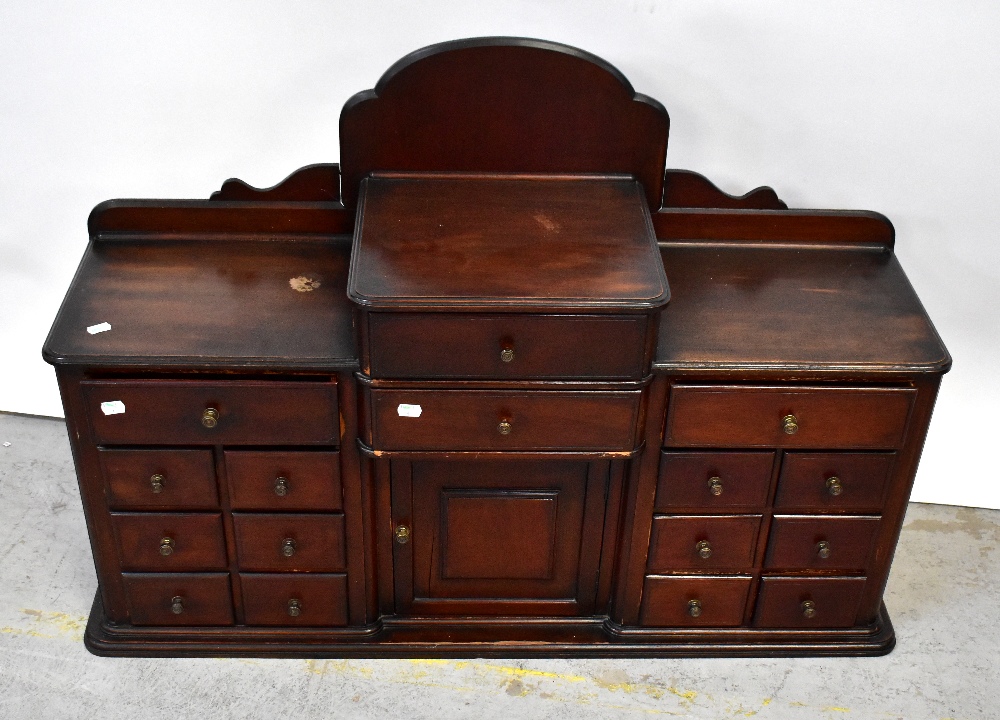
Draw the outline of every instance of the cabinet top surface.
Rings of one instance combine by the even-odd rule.
[[[348,296],[359,305],[375,308],[571,308],[639,310],[661,307],[670,297],[641,185],[629,177],[568,176],[382,175],[365,179],[356,227]]]

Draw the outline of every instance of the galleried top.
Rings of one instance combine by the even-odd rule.
[[[654,211],[661,207],[669,118],[661,103],[635,92],[623,74],[598,57],[568,46],[540,40],[512,38],[479,38],[438,44],[413,52],[388,69],[374,89],[358,93],[346,103],[340,119],[342,193],[345,206],[354,207],[362,178],[376,171],[447,171],[489,173],[568,173],[633,175],[642,184],[649,207]]]

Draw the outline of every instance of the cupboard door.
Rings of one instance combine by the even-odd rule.
[[[391,461],[396,605],[398,614],[465,615],[583,615],[592,614],[601,546],[605,496],[610,463],[606,461],[498,460],[435,460]]]

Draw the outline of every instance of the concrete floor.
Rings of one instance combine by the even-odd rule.
[[[96,584],[77,487],[63,422],[0,413],[0,720],[75,718],[326,718],[565,718],[592,715],[607,718],[652,715],[698,718],[907,718],[999,718],[1000,708],[992,694],[1000,689],[1000,511],[911,504],[885,598],[897,632],[897,650],[884,658],[732,660],[360,660],[104,659],[91,656],[83,646],[82,635]]]

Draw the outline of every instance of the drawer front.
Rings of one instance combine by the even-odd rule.
[[[665,445],[681,447],[735,447],[873,448],[892,449],[901,445],[915,391],[910,389],[880,388],[800,388],[733,386],[673,386],[670,396]]]
[[[238,510],[318,510],[333,511],[342,509],[342,495],[338,452],[225,451],[225,458],[232,508]]]
[[[332,382],[227,382],[155,380],[107,381],[81,382],[96,440],[104,444],[296,444],[338,443],[339,421],[336,396],[336,385]]]
[[[191,626],[215,626],[230,625],[234,624],[229,574],[189,574],[185,573],[151,574],[126,574],[123,578],[126,602],[132,624],[139,626],[166,626],[170,625]]]
[[[839,572],[862,571],[866,568],[873,543],[877,534],[880,517],[803,517],[775,516],[771,528],[767,558],[765,565],[768,569],[791,570],[834,570]]]
[[[404,390],[372,389],[373,443],[375,449],[401,451],[414,450],[534,450],[629,451],[634,448],[641,391],[602,392],[536,391]]]
[[[99,456],[106,484],[108,503],[112,509],[217,509],[219,504],[212,450],[115,450],[99,449]]]
[[[699,508],[705,510],[722,512],[735,508],[763,507],[766,503],[774,458],[774,452],[662,452],[656,498],[656,509],[665,512],[678,508]]]
[[[164,572],[194,570],[225,570],[228,564],[221,515],[206,513],[112,513],[112,523],[119,546],[122,570]]]
[[[842,511],[880,513],[894,453],[787,453],[783,460],[774,507],[786,510],[825,511]]]
[[[332,572],[346,569],[343,516],[339,514],[322,515],[302,514],[255,514],[233,513],[239,566],[242,571],[261,571],[265,572],[302,571]]]
[[[655,516],[653,522],[648,563],[648,573],[664,573],[676,570],[724,570],[749,572],[753,564],[754,553],[761,520],[759,515],[722,517],[708,516]]]
[[[382,378],[571,378],[638,379],[644,375],[647,319],[643,316],[565,316],[373,313],[369,316],[371,375]]]
[[[862,577],[842,578],[795,578],[768,577],[762,578],[756,607],[754,625],[763,628],[833,628],[854,626],[866,579]]]
[[[646,576],[640,615],[640,625],[664,627],[729,627],[741,625],[751,581],[749,577]]]
[[[242,573],[240,577],[246,625],[281,626],[344,626],[348,624],[347,603],[347,578],[345,574],[312,574],[308,575],[270,574],[254,574]]]

